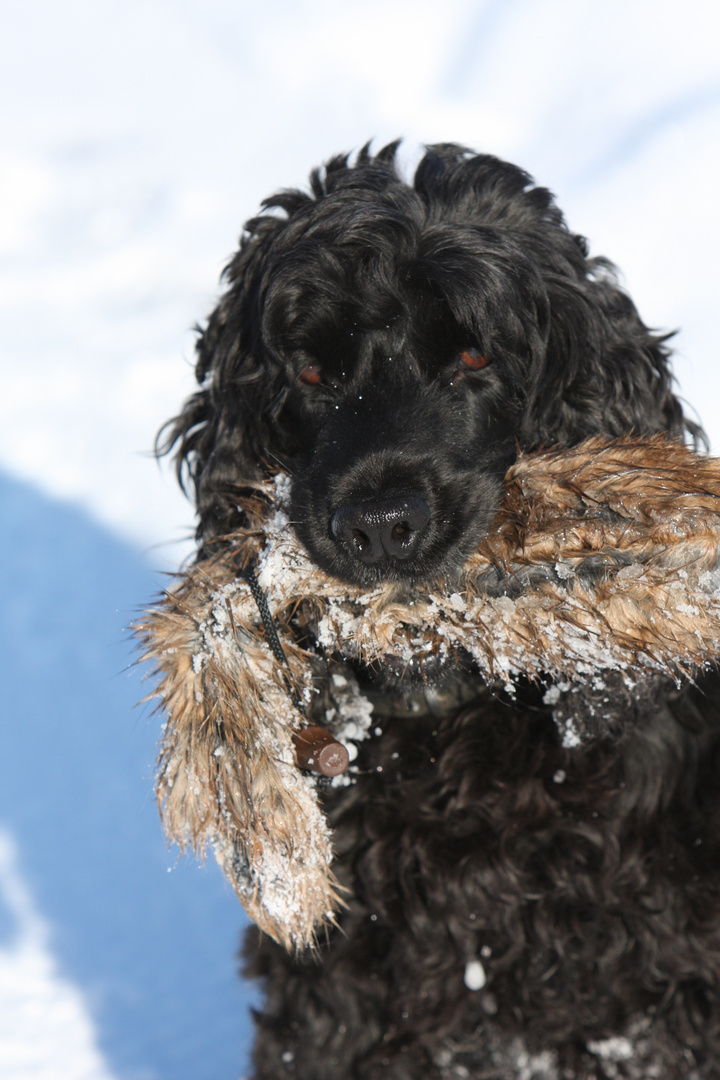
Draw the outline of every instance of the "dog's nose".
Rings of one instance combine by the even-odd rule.
[[[352,505],[342,505],[331,517],[330,528],[333,537],[363,563],[371,565],[378,565],[391,559],[404,560],[411,558],[414,554],[421,536],[430,521],[430,510],[426,501],[418,495],[408,495],[363,502]]]

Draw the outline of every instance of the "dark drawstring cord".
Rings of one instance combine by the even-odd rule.
[[[290,676],[291,669],[277,631],[274,619],[270,611],[266,596],[259,584],[253,566],[243,568],[238,567],[239,575],[247,582],[263,623],[268,644],[282,671],[283,680],[294,707],[307,721],[307,713],[305,704],[299,694]]]
[[[292,735],[297,763],[302,768],[319,774],[317,783],[328,784],[331,778],[345,772],[349,764],[348,751],[331,733],[318,725],[308,724],[307,709],[292,680],[290,666],[278,634],[276,624],[270,611],[266,596],[259,584],[253,566],[242,568],[238,566],[238,574],[247,582],[264,626],[267,642],[280,667],[285,687],[294,706],[303,718],[306,726]]]

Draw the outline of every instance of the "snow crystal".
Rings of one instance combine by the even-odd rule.
[[[561,742],[564,749],[572,749],[581,745],[582,741],[581,737],[576,727],[572,718],[568,717],[563,719],[561,726],[562,728],[562,738]]]
[[[627,581],[636,581],[643,577],[645,572],[645,569],[642,564],[634,563],[620,569],[617,574],[616,580],[620,582]]]
[[[341,604],[331,598],[326,612],[318,624],[317,633],[318,644],[329,651],[333,651],[337,646],[338,642],[350,642],[355,638],[360,618],[351,611],[346,610]]]
[[[346,771],[346,772],[330,778],[330,787],[343,787],[350,786],[355,783],[357,778],[350,774],[350,770]],[[349,753],[349,746],[348,748],[347,747]]]
[[[530,1055],[526,1050],[518,1054],[516,1063],[518,1068],[517,1080],[540,1080],[546,1078],[550,1080],[557,1077],[557,1064],[556,1055],[551,1051],[544,1051],[538,1054]]]
[[[278,508],[289,510],[290,506],[292,489],[292,482],[290,476],[285,473],[279,472],[274,478],[273,483],[275,490],[274,502]]]
[[[467,988],[472,991],[477,991],[481,989],[486,985],[487,977],[482,963],[477,959],[473,959],[466,964],[464,975],[464,982]]]
[[[352,744],[347,747],[351,761],[357,756],[357,748],[351,745],[368,737],[372,719],[373,705],[361,692],[354,676],[348,671],[348,675],[334,674],[332,679],[335,708],[330,710],[326,714],[327,721],[332,723],[334,736],[341,742]]]
[[[501,596],[496,599],[493,606],[496,612],[504,619],[509,622],[513,620],[516,616],[516,603],[510,598],[506,596]]]
[[[602,1040],[587,1043],[587,1047],[590,1052],[604,1060],[617,1062],[632,1059],[634,1052],[633,1044],[627,1037],[621,1036],[616,1036]]]

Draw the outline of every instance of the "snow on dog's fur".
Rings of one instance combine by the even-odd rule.
[[[190,570],[139,627],[162,680],[158,689],[169,717],[160,758],[158,792],[169,837],[200,849],[209,839],[248,912],[263,929],[288,947],[311,945],[322,922],[333,919],[340,900],[331,869],[331,835],[315,799],[313,781],[296,767],[291,735],[307,722],[292,702],[280,668],[267,645],[255,602],[239,568],[253,561],[278,626],[293,680],[311,707],[330,655],[372,666],[390,654],[402,664],[454,664],[459,650],[471,657],[475,669],[489,685],[500,681],[511,695],[519,677],[552,682],[545,699],[556,706],[566,697],[572,708],[556,709],[565,743],[571,747],[607,731],[608,681],[632,691],[648,675],[676,678],[693,673],[720,653],[720,463],[660,438],[642,441],[589,442],[574,450],[526,455],[509,471],[498,519],[466,565],[463,581],[452,591],[379,586],[369,593],[319,571],[288,525],[285,476],[264,487],[268,510],[229,551]],[[314,640],[308,649],[298,644],[310,627]]]

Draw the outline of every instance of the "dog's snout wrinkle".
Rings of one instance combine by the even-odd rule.
[[[430,521],[430,509],[425,499],[415,494],[342,505],[334,513],[329,524],[332,537],[361,562],[370,565],[378,565],[391,560],[407,560],[414,556],[421,537]]]

